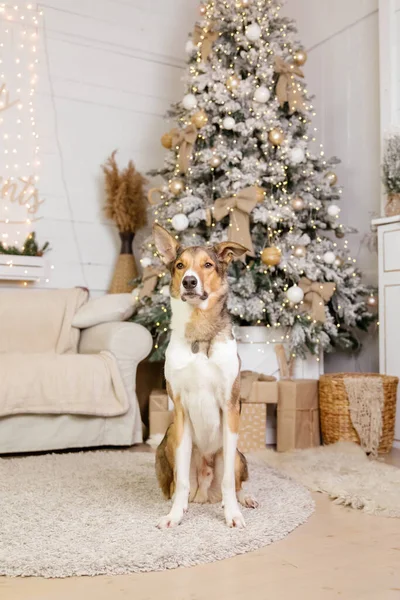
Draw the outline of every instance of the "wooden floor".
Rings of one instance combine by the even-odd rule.
[[[61,580],[45,580],[36,578],[18,579],[0,578],[0,596],[1,600],[180,600],[358,600],[400,600],[400,519],[378,518],[335,505],[324,496],[315,494],[316,511],[309,521],[283,540],[258,551],[212,564],[190,568],[154,573],[115,577],[73,578]],[[388,462],[400,467],[400,450],[393,452]]]

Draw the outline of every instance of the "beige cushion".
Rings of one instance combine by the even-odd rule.
[[[133,313],[133,298],[131,294],[125,293],[120,294],[110,294],[91,300],[81,307],[74,317],[72,322],[73,326],[82,329],[94,326],[102,323],[111,322],[123,321],[129,318]]]
[[[79,340],[79,330],[72,327],[72,320],[76,312],[87,300],[88,292],[80,288],[61,290],[48,290],[40,291],[24,289],[0,293],[0,353],[16,352],[31,353],[55,352],[60,354],[65,353],[76,353]]]
[[[114,356],[108,351],[93,355],[65,354],[60,356],[54,353],[42,354],[28,354],[14,353],[0,355],[0,417],[18,414],[73,414],[107,416],[113,416],[124,414],[129,406],[127,394]]]

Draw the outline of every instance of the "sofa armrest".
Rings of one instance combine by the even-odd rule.
[[[118,363],[127,361],[136,363],[135,366],[149,354],[152,348],[153,343],[151,334],[141,325],[130,322],[112,322],[101,324],[82,330],[80,338],[79,349],[79,353],[84,354],[94,354],[106,350],[112,353],[115,357]]]

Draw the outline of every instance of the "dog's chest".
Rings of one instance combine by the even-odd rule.
[[[221,447],[221,411],[230,399],[233,384],[237,376],[239,369],[236,341],[232,340],[214,343],[208,358],[203,352],[193,353],[191,345],[181,336],[173,331],[167,351],[165,369],[166,377],[172,389],[174,397],[179,396],[180,401],[192,424],[194,442],[204,452],[214,452]]]

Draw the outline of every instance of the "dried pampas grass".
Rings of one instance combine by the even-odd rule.
[[[117,152],[116,149],[102,166],[105,177],[106,204],[104,209],[107,217],[114,221],[119,231],[123,233],[134,233],[147,224],[147,204],[143,188],[146,180],[136,169],[132,161],[129,161],[128,165],[124,170],[119,170],[115,157]]]

